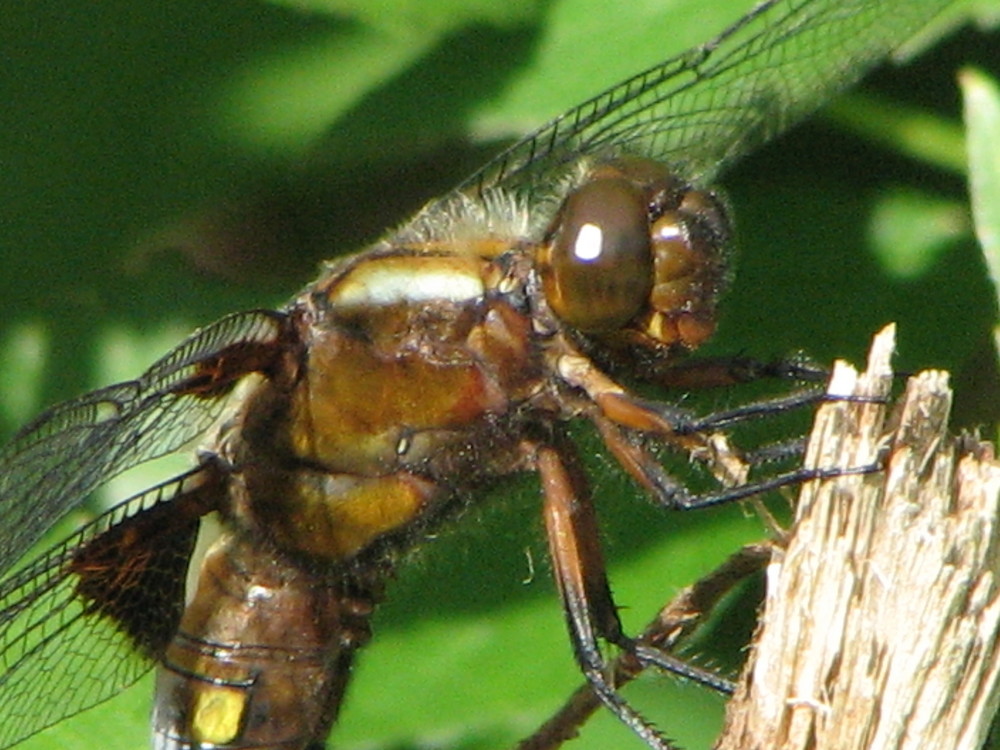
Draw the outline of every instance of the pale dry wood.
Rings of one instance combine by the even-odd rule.
[[[946,373],[931,371],[910,379],[900,403],[891,409],[883,403],[834,401],[821,406],[807,455],[807,466],[845,467],[885,460],[885,472],[810,482],[802,487],[795,523],[784,549],[776,552],[767,572],[768,592],[751,659],[728,710],[726,727],[717,750],[951,750],[980,749],[997,708],[1000,665],[1000,542],[997,538],[1000,467],[988,443],[951,437],[946,427],[951,400]],[[834,395],[888,396],[892,383],[890,363],[894,330],[890,327],[875,337],[867,372],[861,375],[838,363],[829,390]]]

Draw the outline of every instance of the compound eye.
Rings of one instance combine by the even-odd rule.
[[[647,306],[653,282],[653,267],[646,202],[639,188],[619,176],[594,179],[578,189],[566,200],[560,218],[560,225],[541,267],[544,292],[552,310],[563,322],[586,333],[602,333],[621,328]]]

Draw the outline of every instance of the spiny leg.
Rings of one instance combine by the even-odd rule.
[[[600,638],[632,652],[632,641],[624,636],[607,580],[594,510],[584,476],[577,463],[574,451],[564,440],[556,444],[530,446],[541,479],[544,497],[543,512],[552,563],[576,659],[590,687],[605,706],[654,750],[679,750],[668,741],[617,692],[599,645]]]
[[[749,465],[731,449],[722,434],[710,431],[739,422],[800,408],[826,399],[820,391],[798,393],[748,405],[700,419],[667,404],[637,398],[607,376],[585,357],[569,354],[559,358],[558,369],[564,380],[584,390],[591,402],[591,409],[583,409],[618,462],[659,504],[672,509],[688,510],[731,502],[809,480],[880,471],[881,464],[843,469],[799,469],[755,482],[745,482]],[[542,478],[545,495],[545,516],[552,560],[576,657],[594,695],[652,748],[667,750],[675,747],[621,697],[616,688],[622,673],[618,662],[610,666],[600,653],[599,638],[621,647],[623,660],[636,672],[651,665],[688,677],[723,692],[731,691],[731,684],[713,673],[694,667],[671,655],[661,643],[630,639],[623,634],[610,593],[597,534],[597,524],[585,478],[568,443],[560,442],[534,447],[534,462]],[[646,446],[650,439],[710,458],[703,459],[726,486],[715,493],[696,495],[672,478]],[[561,722],[555,728],[539,730],[544,744],[524,744],[522,748],[548,747],[559,743],[573,732],[579,721]]]
[[[746,482],[749,466],[745,459],[729,446],[717,429],[737,423],[796,409],[832,398],[820,391],[809,391],[757,402],[699,419],[672,405],[636,397],[610,378],[585,357],[566,353],[558,359],[558,370],[563,379],[584,391],[594,406],[588,415],[598,428],[605,443],[629,474],[652,495],[656,502],[668,508],[688,510],[732,502],[814,479],[823,479],[846,475],[875,473],[881,470],[881,463],[855,467],[812,469],[801,468],[753,482]],[[672,478],[641,443],[631,437],[632,433],[653,438],[698,457],[705,462],[725,486],[717,492],[699,495],[691,494],[683,484]]]
[[[686,390],[725,387],[765,380],[779,380],[800,382],[823,383],[829,379],[830,371],[800,356],[779,358],[765,362],[752,357],[737,355],[724,357],[703,357],[687,359],[678,361],[672,358],[653,362],[639,372],[643,381],[668,388]]]
[[[637,645],[663,653],[698,626],[724,596],[747,577],[762,570],[770,559],[773,545],[769,543],[748,545],[731,556],[712,572],[677,594],[671,602],[661,609],[636,640]],[[589,684],[584,684],[575,691],[559,710],[555,713],[531,735],[518,744],[516,750],[552,750],[577,735],[580,728],[600,706],[601,702]],[[638,661],[632,653],[625,652],[618,655],[610,665],[614,683],[619,688],[636,677],[651,664]],[[732,683],[712,675],[716,684],[712,686],[721,693],[732,693]]]
[[[735,454],[727,451],[727,444],[721,442],[714,446],[708,441],[701,448],[702,454],[709,451],[713,454],[708,462],[717,475],[731,484],[713,492],[693,494],[679,481],[673,478],[641,442],[633,439],[615,423],[599,415],[592,415],[592,420],[597,427],[604,442],[618,462],[637,483],[644,488],[657,504],[672,510],[694,510],[746,499],[774,490],[814,480],[873,473],[883,470],[880,462],[855,467],[801,468],[753,481],[746,481],[746,470],[750,467]]]

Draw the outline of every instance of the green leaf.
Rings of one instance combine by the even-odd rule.
[[[390,30],[415,29],[454,29],[464,25],[479,23],[483,24],[510,25],[524,22],[536,16],[543,5],[536,0],[514,0],[504,3],[499,3],[492,0],[437,0],[430,2],[419,0],[381,0],[373,3],[362,0],[270,0],[276,4],[315,13],[325,13],[337,18],[352,18],[374,27]]]
[[[975,230],[992,283],[996,309],[1000,309],[1000,153],[996,147],[1000,139],[1000,92],[995,79],[977,70],[966,69],[958,76],[964,99],[964,115],[968,135],[969,187]],[[995,359],[1000,361],[1000,324],[995,324],[993,338]]]
[[[890,189],[883,193],[874,207],[869,225],[871,249],[886,272],[900,279],[917,279],[926,274],[956,242],[968,234],[970,229],[967,206],[955,199],[944,199],[939,196],[911,190]]]
[[[964,97],[968,152],[970,194],[976,231],[994,287],[1000,289],[1000,150],[996,147],[1000,139],[1000,91],[995,80],[975,70],[968,69],[962,72],[959,79]]]
[[[826,111],[826,116],[865,137],[894,149],[908,157],[921,160],[930,165],[959,174],[964,174],[966,166],[964,135],[959,123],[919,108],[860,94],[851,94],[841,98]]]
[[[552,4],[530,61],[519,70],[499,96],[486,102],[473,114],[472,131],[481,138],[511,137],[521,135],[546,120],[633,74],[705,41],[745,13],[749,5],[743,0],[724,0],[708,3],[691,0],[670,0],[660,3],[621,3],[612,14],[601,0],[561,0]]]

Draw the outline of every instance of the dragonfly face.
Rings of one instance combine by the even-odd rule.
[[[656,378],[657,367],[700,345],[714,331],[716,301],[727,279],[725,209],[702,182],[854,79],[937,10],[928,3],[907,16],[891,3],[767,2],[710,44],[650,69],[571,111],[514,145],[465,182],[370,248],[331,265],[284,309],[233,314],[195,333],[136,380],[111,386],[52,409],[24,428],[0,455],[0,567],[11,572],[0,586],[0,747],[9,745],[118,691],[153,664],[158,669],[153,731],[156,748],[314,748],[322,745],[340,709],[354,651],[370,638],[368,621],[397,555],[484,488],[515,472],[534,471],[541,477],[545,526],[569,630],[581,669],[602,701],[652,748],[672,747],[609,685],[599,641],[630,649],[606,580],[588,486],[564,426],[574,419],[593,423],[609,451],[637,483],[665,505],[691,505],[658,464],[651,447],[703,448],[706,436],[678,432],[667,408],[636,399],[607,373],[606,362],[640,380]],[[204,435],[193,469],[125,502],[21,569],[16,563],[49,526],[113,476]],[[224,533],[205,559],[191,602],[185,603],[183,583],[200,518],[213,510],[223,518]],[[57,693],[48,680],[70,649],[94,690]],[[801,52],[819,46],[841,50],[853,66],[830,74],[802,65]]]

